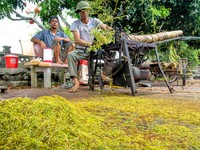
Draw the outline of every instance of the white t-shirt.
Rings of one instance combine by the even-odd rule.
[[[81,39],[86,41],[88,42],[92,42],[94,38],[94,37],[91,33],[92,29],[96,28],[98,25],[103,24],[102,21],[98,20],[100,19],[94,18],[89,18],[89,22],[86,24],[82,23],[81,20],[77,20],[73,22],[70,28],[70,31],[78,31],[80,35],[80,37]],[[76,47],[79,48],[84,48],[86,47],[77,44]]]

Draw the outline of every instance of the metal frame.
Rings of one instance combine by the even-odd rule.
[[[167,86],[170,93],[174,93],[172,92],[174,91],[172,85],[171,87],[168,80],[166,77],[165,73],[162,68],[158,52],[157,45],[159,44],[168,42],[176,40],[196,40],[200,39],[200,37],[187,36],[183,36],[169,39],[161,41],[150,43],[140,42],[129,40],[128,40],[126,36],[125,36],[121,38],[121,48],[118,50],[121,51],[126,56],[128,65],[128,72],[130,76],[131,86],[130,84],[131,90],[133,97],[137,92],[136,88],[137,90],[136,82],[134,77],[133,70],[134,65],[131,61],[131,58],[129,49],[131,45],[134,45],[136,50],[139,51],[141,47],[142,48],[147,48],[153,50],[154,50],[156,57],[159,70],[161,73]],[[90,54],[89,65],[90,63],[89,70],[89,83],[90,89],[94,90],[95,78],[97,77],[99,81],[101,80],[100,84],[98,85],[101,87],[102,90],[103,86],[104,85],[99,85],[101,84],[102,84],[102,80],[100,76],[99,77],[99,73],[96,77],[97,67],[97,65],[100,58],[100,60],[102,59],[98,56],[96,55],[94,58],[94,54]],[[94,61],[94,60],[96,60],[95,64]],[[137,67],[139,66],[134,66]],[[98,78],[100,77],[100,79]],[[185,84],[184,82],[183,84]]]
[[[129,73],[131,78],[131,89],[132,95],[135,95],[136,93],[136,84],[135,82],[133,73],[132,68],[131,59],[129,54],[128,45],[134,44],[135,46],[136,44],[136,48],[141,47],[139,46],[146,47],[150,47],[154,49],[158,65],[158,67],[161,73],[168,88],[171,94],[172,93],[174,92],[173,87],[171,87],[161,66],[161,65],[158,52],[157,45],[159,44],[168,42],[176,40],[196,40],[200,39],[200,37],[188,36],[180,36],[182,37],[178,37],[165,40],[151,43],[139,42],[134,41],[130,40],[126,40],[128,39],[124,37],[122,37],[122,41],[124,52],[128,60]],[[183,83],[184,85],[186,84],[184,83]]]
[[[159,57],[157,47],[158,46],[153,43],[151,44],[139,42],[135,42],[124,38],[122,40],[125,55],[126,55],[128,62],[129,72],[131,79],[131,89],[132,95],[135,95],[136,93],[136,87],[137,89],[136,84],[134,78],[133,72],[132,69],[131,59],[129,54],[128,45],[132,44],[136,45],[136,48],[140,47],[140,46],[153,48],[155,51],[157,61],[159,69],[161,73],[164,78],[165,83],[166,83],[168,88],[171,94],[173,92],[173,88],[171,87],[170,86],[170,85],[161,66]]]

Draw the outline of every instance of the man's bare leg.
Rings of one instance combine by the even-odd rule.
[[[59,64],[63,64],[63,63],[60,59],[60,51],[61,47],[59,43],[54,47],[54,52],[55,62]]]
[[[69,92],[75,92],[79,91],[79,85],[80,87],[79,79],[76,77],[73,78],[74,84],[74,85],[70,90],[69,88]]]

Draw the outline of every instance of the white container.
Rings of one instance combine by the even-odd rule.
[[[43,49],[43,61],[46,62],[53,62],[54,52],[55,51],[49,48],[46,49]]]
[[[89,80],[88,71],[88,61],[86,60],[81,60],[79,64],[80,65],[79,76],[80,79],[79,80],[80,84],[88,84],[88,78]]]

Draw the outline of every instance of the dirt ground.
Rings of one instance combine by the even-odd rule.
[[[75,100],[81,98],[95,97],[96,96],[108,94],[112,95],[121,94],[128,95],[132,96],[130,88],[119,87],[115,87],[111,88],[107,86],[101,91],[100,91],[98,86],[96,87],[94,91],[90,90],[88,86],[81,86],[79,92],[71,93],[68,92],[67,89],[62,89],[58,87],[54,87],[50,89],[40,88],[19,88],[9,89],[4,93],[0,93],[0,100],[6,99],[10,99],[16,97],[28,97],[34,99],[35,99],[41,96],[44,96],[59,95],[69,100]],[[189,80],[188,82],[187,80],[187,85],[185,86],[178,85],[173,87],[174,91],[173,93],[170,93],[165,83],[159,84],[156,83],[151,86],[153,87],[139,87],[137,88],[137,92],[135,96],[142,97],[147,97],[158,98],[167,99],[188,100],[200,100],[200,80]]]

